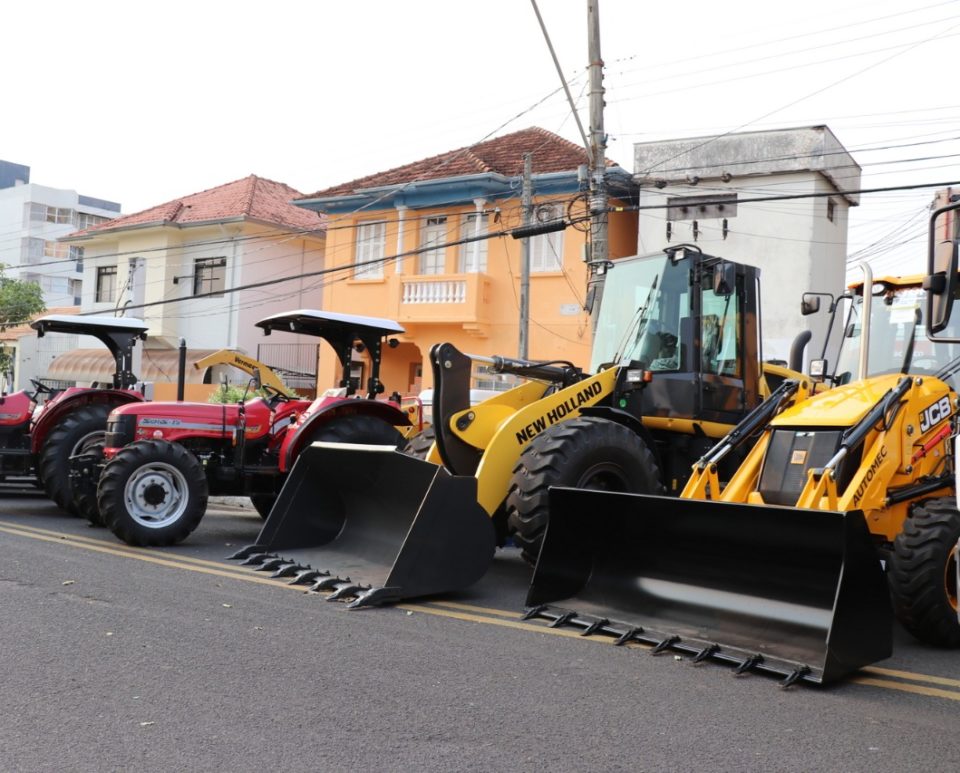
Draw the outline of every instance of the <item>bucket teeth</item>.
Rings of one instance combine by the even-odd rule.
[[[337,585],[336,590],[325,598],[326,601],[337,601],[349,598],[354,598],[358,597],[365,592],[373,589],[369,586],[365,586],[347,582]]]
[[[548,607],[545,605],[539,605],[527,609],[522,616],[520,620],[529,620],[540,616]]]
[[[247,558],[256,553],[265,553],[267,549],[266,546],[258,544],[253,544],[245,547],[227,557],[227,560],[242,560]]]
[[[329,576],[329,572],[320,571],[308,568],[304,568],[296,574],[289,584],[293,585],[308,584],[312,584],[321,578]]]
[[[564,613],[555,618],[548,626],[550,628],[558,628],[564,626],[576,617],[576,612],[564,612]]]
[[[711,657],[720,651],[720,646],[716,642],[705,647],[698,652],[693,659],[693,663],[699,663]]]
[[[764,659],[762,655],[758,654],[754,654],[743,660],[734,670],[734,674],[737,675],[743,674],[755,668],[763,663]]]
[[[650,654],[659,654],[680,642],[681,637],[674,635],[666,638],[657,643],[652,650]]]
[[[360,593],[354,601],[350,602],[347,606],[348,609],[353,609],[366,607],[379,606],[384,604],[393,603],[402,599],[402,595],[400,589],[395,587],[374,587]]]
[[[323,578],[318,580],[310,587],[310,591],[316,592],[327,591],[335,591],[340,584],[351,582],[349,578],[342,578],[331,576],[328,572]]]
[[[282,578],[292,576],[308,568],[296,562],[285,562],[274,571],[270,578]]]
[[[263,562],[276,557],[275,554],[267,553],[254,553],[247,556],[245,560],[241,561],[241,566],[258,566],[263,563]]]
[[[253,571],[266,572],[272,572],[289,563],[287,560],[279,557],[272,557],[265,560],[256,567]]]
[[[789,687],[804,677],[811,673],[811,669],[807,666],[802,666],[796,669],[778,684],[781,688],[785,688]]]
[[[638,627],[631,627],[619,636],[614,642],[614,646],[622,646],[639,637],[644,631],[643,627],[636,626]]]
[[[581,636],[589,636],[595,633],[599,630],[608,625],[610,621],[605,618],[599,619],[592,622],[581,632]]]

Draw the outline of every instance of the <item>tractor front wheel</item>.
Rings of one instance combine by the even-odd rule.
[[[631,493],[658,494],[663,492],[659,467],[655,456],[641,437],[629,427],[598,417],[580,417],[553,426],[536,437],[523,451],[514,468],[506,502],[509,528],[526,561],[532,564],[536,562],[548,520],[548,489],[553,486]]]
[[[75,499],[74,487],[70,475],[70,457],[98,446],[102,447],[108,416],[114,406],[107,404],[89,404],[78,408],[64,416],[50,432],[42,446],[39,460],[40,476],[47,494],[59,507],[75,515],[89,516],[86,507],[82,512]]]
[[[122,541],[135,546],[165,546],[181,542],[197,527],[206,510],[208,495],[207,481],[202,467],[196,457],[181,445],[161,440],[136,441],[121,449],[104,468],[98,488],[98,503],[105,525]]]
[[[960,516],[955,497],[947,497],[928,500],[914,507],[901,532],[894,541],[894,549],[888,565],[888,578],[896,616],[905,629],[918,639],[926,643],[943,647],[960,647],[960,624],[958,618],[957,558],[955,550],[960,536]]]
[[[254,494],[250,496],[251,502],[255,509],[262,519],[267,519],[273,506],[278,496],[274,494]]]

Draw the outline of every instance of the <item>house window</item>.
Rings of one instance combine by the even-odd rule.
[[[354,277],[358,279],[378,279],[383,277],[383,263],[385,244],[385,235],[386,225],[384,221],[361,223],[357,226],[355,268]]]
[[[460,273],[485,273],[487,269],[487,238],[478,241],[468,242],[460,245],[458,271]],[[488,215],[475,212],[466,214],[462,217],[460,238],[464,239],[486,235],[488,231]]]
[[[99,303],[108,302],[114,302],[116,298],[117,265],[111,266],[102,266],[97,268],[95,301]]]
[[[68,245],[58,243],[51,241],[45,241],[44,246],[44,256],[47,257],[61,259],[67,259],[70,255],[70,249]]]
[[[30,216],[31,221],[46,222],[60,224],[72,224],[75,216],[75,211],[69,208],[60,208],[38,203],[31,203]]]
[[[70,246],[69,251],[69,256],[70,260],[75,261],[75,270],[78,272],[82,272],[83,268],[84,247]]]
[[[226,257],[204,258],[195,260],[194,267],[194,295],[211,294],[222,295],[225,288],[226,262]]]
[[[826,211],[827,219],[831,222],[833,222],[835,217],[835,209],[836,205],[833,199],[828,198]]]
[[[77,227],[81,230],[89,228],[98,225],[107,221],[112,218],[106,217],[83,212],[77,212]]]
[[[45,240],[34,237],[27,237],[22,240],[22,247],[21,251],[23,258],[23,262],[32,263],[37,263],[43,260],[46,244]]]
[[[560,272],[563,267],[563,231],[554,232],[529,237],[530,272]],[[537,206],[535,219],[539,222],[548,222],[561,219],[563,214],[562,207],[556,204]]]
[[[445,270],[445,263],[447,218],[443,216],[427,217],[421,230],[420,274],[443,274]]]
[[[69,279],[69,292],[73,298],[73,304],[78,306],[81,305],[82,283],[80,279]]]

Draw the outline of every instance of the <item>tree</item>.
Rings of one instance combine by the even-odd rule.
[[[33,281],[22,281],[5,276],[6,265],[0,263],[0,331],[19,325],[24,324],[46,309],[40,285]],[[11,372],[13,363],[11,354],[4,345],[0,345],[0,374],[7,374]]]

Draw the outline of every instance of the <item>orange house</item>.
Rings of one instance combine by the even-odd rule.
[[[406,329],[395,348],[385,350],[381,378],[388,392],[415,393],[432,386],[428,355],[433,344],[447,341],[469,354],[517,356],[520,329],[521,242],[507,234],[524,222],[521,198],[525,154],[531,154],[532,220],[541,222],[582,218],[587,214],[582,168],[588,162],[584,149],[540,128],[531,128],[329,188],[297,200],[295,204],[327,215],[325,309],[395,319]],[[586,368],[590,358],[591,324],[583,305],[586,293],[588,223],[580,222],[563,230],[529,237],[529,296],[528,353],[529,359],[563,359]],[[637,214],[611,213],[607,232],[610,258],[633,255],[637,239]],[[611,163],[607,178],[611,196],[625,202],[634,195],[630,174]],[[317,385],[336,385],[340,375],[332,353],[322,352]],[[474,388],[505,388],[509,380],[489,373],[480,363],[474,369]],[[365,382],[368,364],[358,352],[353,376]]]

